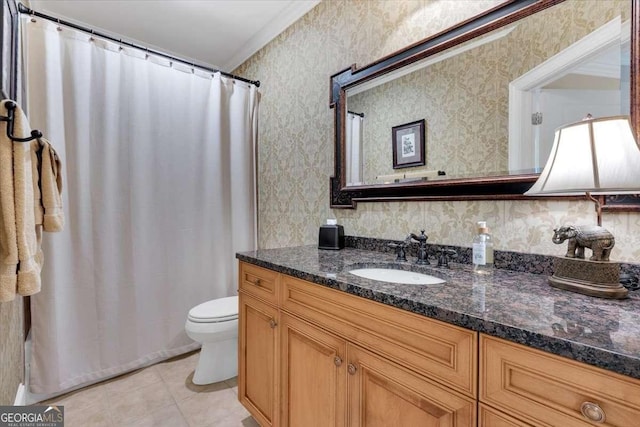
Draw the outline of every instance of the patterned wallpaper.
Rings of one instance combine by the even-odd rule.
[[[23,379],[23,372],[24,368],[23,357],[23,345],[24,341],[23,330],[23,297],[18,297],[13,301],[0,304],[0,405],[13,405],[18,387]]]
[[[259,246],[265,248],[317,243],[319,226],[329,217],[336,217],[350,235],[399,239],[424,227],[431,243],[470,246],[477,220],[487,220],[492,230],[497,249],[545,254],[562,254],[564,250],[551,242],[552,229],[564,223],[591,224],[596,220],[593,205],[585,201],[479,201],[360,203],[356,210],[329,209],[329,178],[333,172],[333,111],[329,109],[329,76],[354,63],[362,66],[500,3],[496,0],[465,1],[463,8],[458,0],[421,0],[409,1],[377,0],[325,0],[252,57],[234,72],[262,81],[258,156],[259,216]],[[605,213],[603,225],[618,236],[612,259],[640,263],[640,215],[633,213]],[[583,16],[564,17],[586,25],[607,20],[606,16],[592,11],[594,1]],[[530,65],[516,61],[514,57],[495,58],[517,69]],[[507,128],[506,119],[484,122],[485,127]],[[540,34],[543,40],[563,39],[565,34]],[[464,127],[465,116],[458,119]],[[480,128],[470,130],[480,135]]]

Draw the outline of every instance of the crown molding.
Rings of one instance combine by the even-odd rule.
[[[261,29],[243,45],[233,57],[225,64],[221,68],[226,71],[231,72],[243,63],[254,54],[316,6],[322,0],[295,0],[290,3],[280,14]]]

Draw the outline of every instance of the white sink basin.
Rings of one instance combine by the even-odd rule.
[[[437,277],[415,272],[402,270],[382,268],[363,268],[361,269],[355,269],[350,271],[351,274],[361,277],[373,280],[402,284],[422,285],[439,284],[445,283],[445,281]]]

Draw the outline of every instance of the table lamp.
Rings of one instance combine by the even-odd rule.
[[[551,286],[593,296],[608,298],[625,298],[628,292],[619,282],[620,264],[608,261],[615,242],[614,236],[601,226],[601,205],[596,195],[635,194],[640,193],[640,149],[636,143],[628,116],[594,118],[588,115],[584,120],[556,129],[554,142],[549,158],[539,178],[525,195],[550,196],[584,195],[596,203],[597,225],[578,226],[566,225],[554,230],[553,242],[559,244],[567,241],[568,248],[565,257],[556,257],[554,273],[549,279]],[[584,259],[584,248],[592,249],[592,257],[588,260]]]

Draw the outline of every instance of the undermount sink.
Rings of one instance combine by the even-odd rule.
[[[358,269],[350,270],[350,273],[357,276],[373,280],[401,284],[422,285],[441,284],[446,281],[437,277],[421,273],[410,271],[385,268],[362,268]]]

